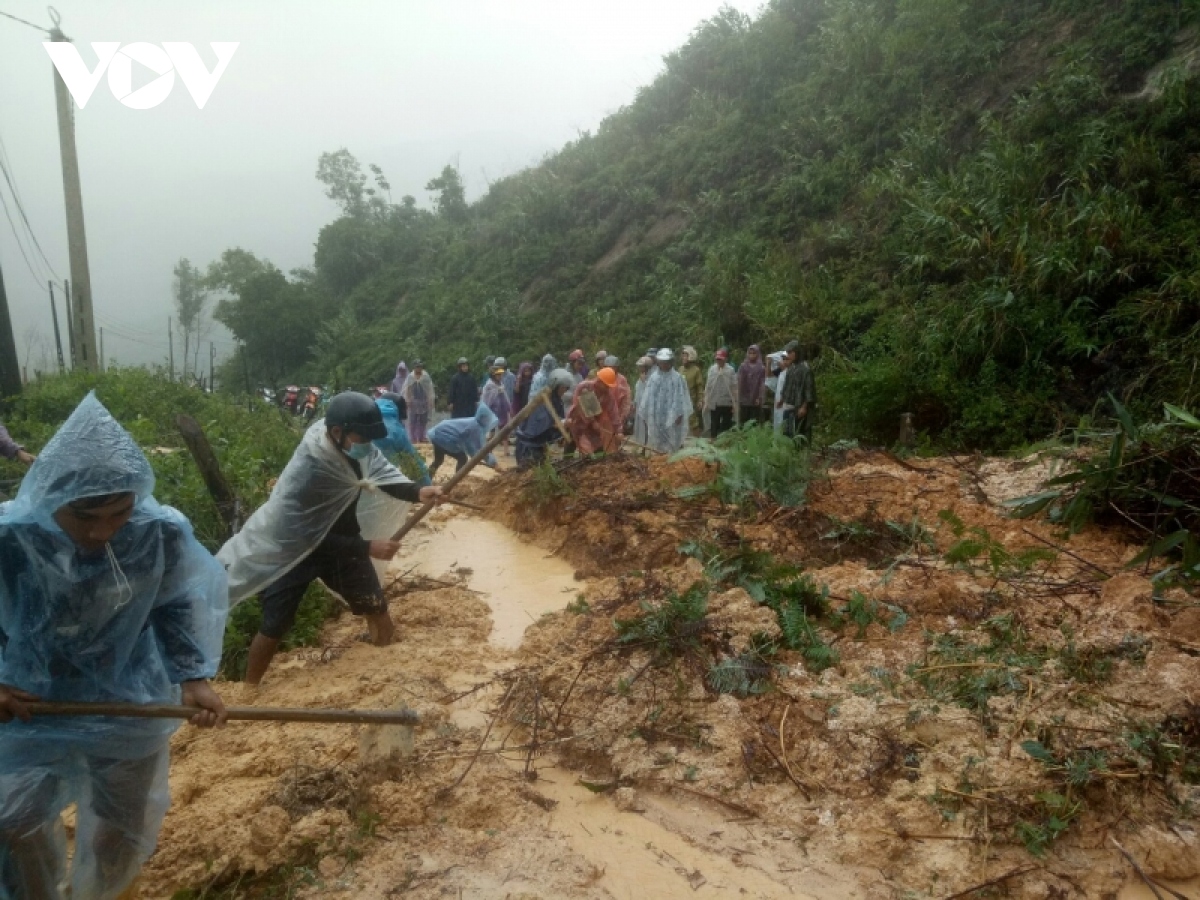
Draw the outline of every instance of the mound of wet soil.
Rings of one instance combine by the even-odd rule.
[[[945,898],[952,896],[1141,897],[1116,842],[1151,876],[1191,893],[1200,870],[1197,772],[1184,770],[1200,739],[1200,611],[1192,599],[1122,570],[1138,549],[1110,532],[1093,530],[1069,539],[1043,523],[1010,521],[995,504],[1033,488],[1047,475],[1042,463],[964,459],[904,461],[856,450],[812,485],[807,508],[725,507],[710,495],[680,496],[713,476],[702,464],[618,457],[575,465],[550,484],[513,472],[476,483],[470,496],[493,521],[444,510],[418,531],[393,569],[392,608],[401,630],[397,645],[377,649],[355,640],[362,626],[349,615],[327,626],[322,646],[282,656],[259,692],[223,685],[228,702],[313,706],[413,707],[423,714],[412,756],[379,760],[359,751],[373,743],[354,727],[240,724],[218,733],[181,732],[174,743],[173,807],[146,875],[149,897],[186,888],[212,896],[752,897]],[[828,597],[807,622],[826,656],[784,641],[781,615],[761,601],[762,584],[736,574],[751,550],[803,570]],[[689,542],[702,561],[678,554]]]

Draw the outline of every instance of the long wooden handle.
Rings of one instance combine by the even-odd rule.
[[[567,427],[559,416],[554,408],[548,393],[543,392],[540,397],[562,436],[569,443],[572,439]]]
[[[262,707],[236,707],[227,707],[228,720],[302,722],[333,724],[382,724],[413,725],[420,721],[418,713],[411,710],[376,710],[318,709]],[[164,704],[42,701],[33,701],[22,704],[35,716],[94,716],[187,719],[205,710],[199,707]]]
[[[549,387],[540,392],[534,397],[502,428],[441,487],[444,492],[449,492],[466,477],[473,468],[487,457],[493,449],[505,440],[518,425],[526,419],[549,394]],[[399,541],[429,513],[438,505],[432,501],[419,506],[392,537],[391,541]]]

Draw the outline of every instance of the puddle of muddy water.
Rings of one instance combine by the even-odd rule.
[[[526,628],[544,614],[564,608],[581,589],[570,566],[539,548],[523,542],[505,527],[487,520],[455,515],[435,522],[407,547],[396,564],[402,572],[415,565],[419,573],[436,578],[466,574],[468,588],[479,593],[491,609],[494,626],[488,640],[498,647],[514,649],[520,645]]]

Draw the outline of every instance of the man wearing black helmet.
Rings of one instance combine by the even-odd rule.
[[[313,423],[266,502],[217,554],[228,570],[231,604],[258,593],[264,615],[259,629],[250,646],[245,680],[252,684],[260,683],[280,642],[292,625],[301,600],[310,584],[317,579],[343,598],[353,613],[365,617],[372,643],[382,647],[393,640],[395,628],[372,560],[390,561],[400,546],[389,538],[364,539],[358,502],[364,488],[369,488],[375,505],[380,492],[402,502],[441,502],[442,490],[437,487],[418,487],[387,462],[371,441],[388,435],[379,407],[365,394],[345,392],[331,399],[323,422]],[[392,514],[403,511],[384,502]]]
[[[459,357],[458,362],[458,371],[451,380],[448,398],[451,418],[469,418],[474,416],[479,400],[479,388],[470,372],[469,362],[466,357]]]

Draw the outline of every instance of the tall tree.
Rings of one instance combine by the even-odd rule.
[[[458,168],[451,165],[446,165],[439,176],[432,179],[426,184],[426,190],[438,193],[436,204],[439,215],[456,224],[466,221],[468,208],[465,198],[465,191]]]
[[[176,326],[184,341],[182,370],[196,373],[201,336],[205,323],[205,314],[209,297],[203,273],[185,258],[181,258],[173,269],[174,279],[173,286]]]

